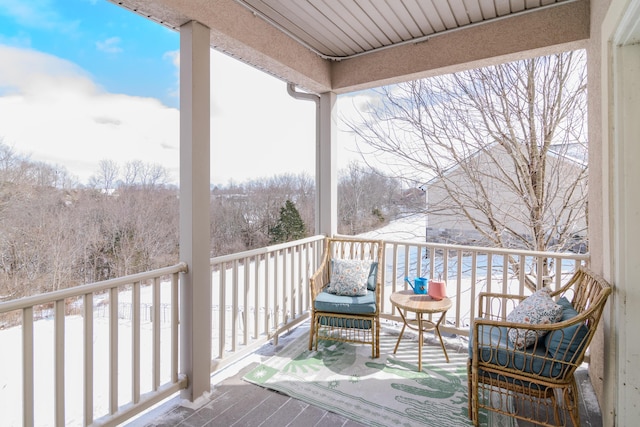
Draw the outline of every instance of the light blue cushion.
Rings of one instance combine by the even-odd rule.
[[[349,296],[337,295],[324,291],[319,293],[315,300],[314,305],[315,310],[325,312],[351,314],[372,314],[376,312],[376,296],[375,292],[367,292],[367,294],[363,296]]]
[[[551,332],[545,336],[545,345],[549,353],[553,358],[569,362],[571,362],[585,345],[585,339],[588,332],[588,327],[582,322],[577,324],[566,327],[562,329]],[[563,296],[557,303],[563,307],[562,317],[559,321],[564,321],[569,320],[577,316],[577,312],[568,300]]]
[[[367,289],[371,291],[375,291],[376,287],[376,279],[378,268],[378,262],[372,262],[371,265],[369,274],[367,282]]]
[[[559,361],[545,360],[544,355],[548,356],[546,348],[542,345],[537,345],[534,352],[533,346],[520,350],[515,350],[511,342],[508,337],[507,327],[487,326],[480,325],[480,330],[481,336],[479,340],[479,361],[507,368],[515,369],[521,372],[531,373],[549,378],[556,378],[561,377],[568,365]],[[469,357],[472,358],[473,329],[471,327],[469,345]]]

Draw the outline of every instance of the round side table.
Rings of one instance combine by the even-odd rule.
[[[395,355],[406,327],[418,331],[418,371],[421,371],[421,364],[423,340],[423,332],[432,331],[438,335],[447,363],[449,360],[443,340],[439,330],[439,326],[444,319],[447,311],[452,305],[451,300],[446,297],[441,300],[434,300],[430,296],[422,294],[416,294],[411,290],[403,290],[391,294],[390,301],[399,311],[404,323],[394,350]],[[423,314],[435,314],[441,313],[439,320],[435,323],[429,320],[423,318]],[[407,319],[406,312],[412,312],[416,314],[416,319]]]

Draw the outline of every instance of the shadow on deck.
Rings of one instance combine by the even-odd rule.
[[[246,427],[250,426],[327,427],[341,426],[346,427],[363,427],[364,425],[348,418],[317,407],[275,391],[269,390],[242,380],[243,375],[279,351],[294,339],[303,334],[309,334],[307,321],[279,339],[278,345],[267,344],[251,355],[212,375],[212,392],[194,403],[175,397],[126,424],[131,427],[167,427],[172,426],[195,427]],[[581,425],[585,427],[602,427],[602,419],[595,395],[588,376],[588,371],[585,366],[576,372],[576,380],[580,389],[579,408]],[[467,353],[467,337],[451,337],[444,337],[448,352]],[[400,326],[390,322],[382,326],[382,335],[398,335]],[[429,332],[425,337],[425,345],[441,346],[439,342]],[[527,427],[533,424],[517,421],[517,427]],[[437,420],[430,420],[425,426],[438,426]],[[405,332],[404,340],[410,337],[411,332]]]

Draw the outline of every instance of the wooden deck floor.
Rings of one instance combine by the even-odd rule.
[[[225,368],[228,372],[212,376],[212,390],[210,395],[194,404],[178,398],[172,399],[126,425],[132,427],[167,427],[172,426],[195,427],[248,427],[252,426],[273,427],[332,427],[336,426],[349,427],[364,427],[360,423],[273,391],[245,382],[242,377],[262,360],[268,358],[301,334],[309,333],[305,323],[285,337],[280,338],[278,346],[266,345],[255,354],[231,367]],[[580,396],[580,408],[581,426],[586,427],[602,427],[602,419],[586,369],[579,369],[575,376],[581,391]],[[466,351],[466,349],[447,345],[447,351]],[[518,427],[528,427],[529,424],[518,421]]]
[[[213,390],[207,403],[200,408],[194,409],[178,405],[152,422],[142,424],[148,427],[182,426],[187,427],[220,426],[269,426],[332,427],[336,426],[351,427],[363,427],[363,425],[350,420],[344,417],[310,405],[277,392],[271,391],[255,385],[249,384],[241,379],[242,375],[257,364],[253,363],[240,371],[238,375],[224,381]]]

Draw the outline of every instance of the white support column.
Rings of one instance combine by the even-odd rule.
[[[320,94],[320,111],[318,144],[316,150],[316,233],[332,236],[337,232],[337,94],[330,92]]]
[[[602,141],[603,151],[609,156],[603,156],[603,207],[606,213],[603,233],[607,244],[603,245],[604,274],[612,283],[614,289],[604,316],[605,356],[602,414],[604,425],[618,426],[635,425],[640,417],[640,342],[635,331],[640,321],[640,286],[637,281],[640,276],[640,249],[637,244],[640,239],[640,197],[637,190],[640,183],[640,170],[637,164],[640,157],[640,145],[637,138],[640,133],[640,123],[637,119],[640,112],[640,46],[637,41],[640,37],[640,3],[626,0],[612,0],[602,25],[602,53],[601,57],[603,98],[602,119],[603,124]]]
[[[180,371],[188,376],[188,389],[182,392],[182,397],[193,401],[210,390],[211,338],[211,285],[209,241],[210,235],[209,209],[210,205],[210,30],[198,22],[192,21],[180,27],[180,260],[188,263],[188,272],[183,275],[180,291]]]
[[[640,110],[640,44],[630,44],[624,46],[616,47],[615,70],[616,85],[614,125],[614,209],[613,219],[614,233],[613,271],[616,288],[614,299],[614,332],[617,337],[612,355],[616,358],[617,371],[616,426],[635,425],[640,415],[640,344],[635,331],[640,321],[640,286],[638,282],[640,270],[638,243],[640,239],[640,198],[638,194],[638,186],[640,182],[640,170],[637,163],[640,158],[640,145],[637,140],[640,133],[640,123],[637,119]]]

